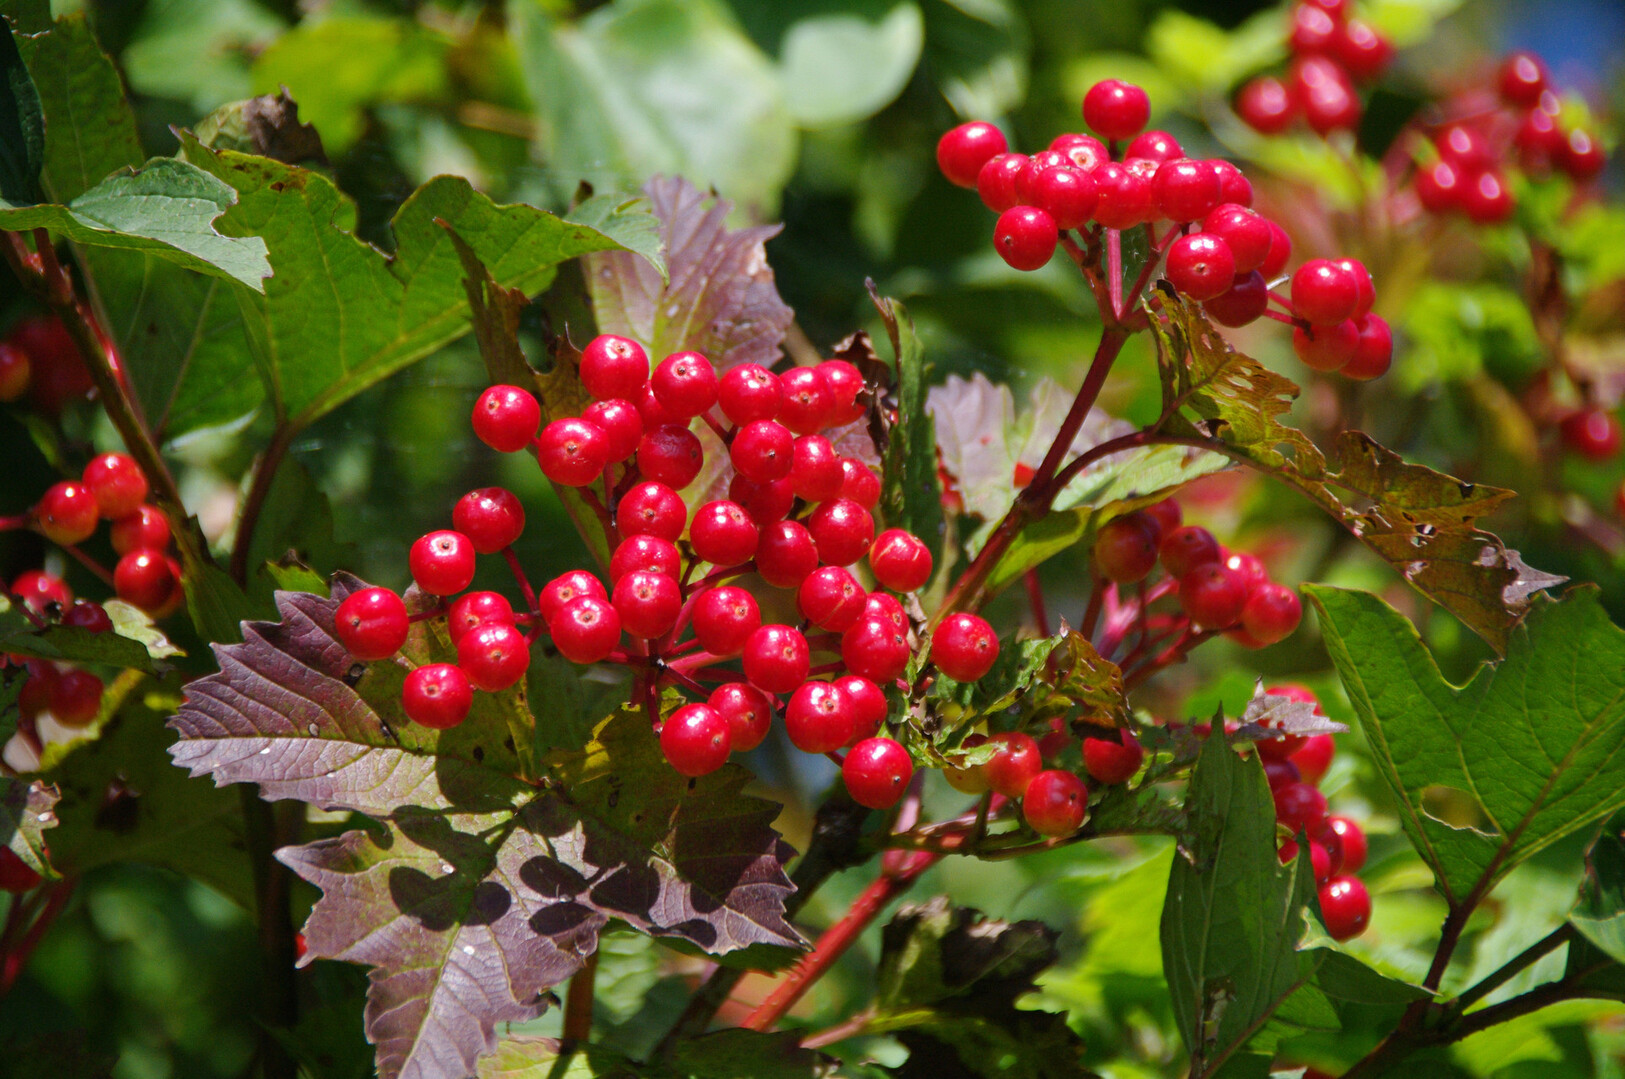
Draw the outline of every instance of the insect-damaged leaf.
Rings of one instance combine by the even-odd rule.
[[[362,582],[341,574],[328,597],[279,592],[280,623],[247,623],[241,645],[216,647],[221,672],[193,683],[172,724],[180,733],[175,760],[222,783],[256,781],[267,798],[296,798],[378,817],[378,827],[278,852],[284,862],[324,891],[307,927],[308,955],[372,964],[367,1026],[385,1079],[469,1074],[496,1043],[496,1023],[534,1017],[548,1005],[550,988],[579,968],[609,918],[719,954],[757,943],[800,948],[802,940],[784,919],[789,849],[770,827],[777,806],[741,793],[749,774],[731,766],[692,782],[667,767],[644,714],[621,710],[599,725],[587,747],[549,754],[538,771],[526,732],[535,729],[524,687],[480,696],[469,719],[451,731],[435,732],[407,722],[398,704],[405,662],[356,663],[333,634],[333,612]],[[451,651],[436,619],[418,623],[403,655],[411,664],[441,660]]]

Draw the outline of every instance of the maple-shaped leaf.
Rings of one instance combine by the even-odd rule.
[[[494,1049],[496,1024],[535,1017],[549,1004],[549,990],[580,967],[609,918],[719,954],[756,944],[804,946],[784,916],[784,901],[793,889],[782,868],[793,852],[769,826],[779,807],[741,792],[750,775],[734,765],[693,781],[668,768],[643,711],[622,709],[600,723],[585,748],[540,756],[525,682],[501,694],[479,694],[468,720],[449,731],[432,731],[410,723],[400,709],[400,689],[409,666],[455,655],[437,619],[417,622],[400,659],[361,664],[338,642],[332,621],[339,602],[366,585],[342,573],[334,578],[330,597],[282,592],[275,597],[282,622],[244,624],[242,644],[215,647],[220,673],[193,682],[170,725],[181,734],[171,754],[195,775],[212,774],[218,784],[255,781],[268,799],[292,798],[373,815],[377,827],[278,852],[281,861],[323,890],[306,929],[309,957],[342,959],[372,965],[366,1024],[384,1079],[472,1074],[478,1057]]]
[[[1215,448],[1296,488],[1391,565],[1418,591],[1450,611],[1500,652],[1505,652],[1508,633],[1527,612],[1532,594],[1561,580],[1532,570],[1496,537],[1475,524],[1512,496],[1513,492],[1466,482],[1405,460],[1359,431],[1342,432],[1330,460],[1308,437],[1283,421],[1300,390],[1294,383],[1233,349],[1198,308],[1174,295],[1158,293],[1149,302],[1163,388],[1164,417],[1158,426],[1164,433],[1212,440]]]
[[[626,252],[600,253],[586,256],[586,276],[599,331],[631,337],[644,345],[654,363],[673,352],[691,350],[705,354],[720,372],[748,362],[771,368],[781,357],[780,347],[792,319],[792,312],[778,294],[773,272],[766,259],[765,242],[780,230],[779,225],[729,229],[726,223],[733,204],[703,192],[681,177],[654,177],[643,187],[658,222],[668,278],[641,256]]]

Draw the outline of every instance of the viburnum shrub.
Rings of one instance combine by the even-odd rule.
[[[135,115],[84,17],[21,13],[5,44],[0,250],[24,294],[0,346],[0,397],[22,453],[0,527],[2,732],[0,990],[67,1000],[90,975],[75,931],[158,949],[159,921],[128,917],[96,871],[144,861],[193,878],[182,937],[255,920],[251,989],[235,1071],[264,1078],[534,1076],[718,1077],[1382,1074],[1478,1066],[1521,1038],[1547,1057],[1617,1051],[1606,1022],[1556,1036],[1528,1026],[1558,1002],[1625,1000],[1625,636],[1605,613],[1618,597],[1534,568],[1485,526],[1569,530],[1540,554],[1623,550],[1597,502],[1618,488],[1617,372],[1618,216],[1599,218],[1603,128],[1526,52],[1430,98],[1378,147],[1362,118],[1395,53],[1373,9],[1303,0],[1278,13],[1287,66],[1271,75],[1259,48],[1165,80],[1177,100],[1116,77],[1081,88],[1080,129],[1045,135],[983,117],[934,127],[935,156],[903,139],[857,216],[878,231],[909,184],[983,238],[953,288],[1029,288],[1076,323],[1015,330],[1021,305],[925,295],[923,327],[869,280],[865,330],[796,323],[774,277],[773,228],[738,223],[777,204],[779,187],[736,205],[683,179],[655,176],[637,197],[576,182],[572,139],[594,140],[593,169],[638,152],[616,125],[708,91],[710,53],[754,56],[706,6],[647,3],[512,19],[413,23],[415,50],[456,58],[437,94],[323,104],[336,166],[285,95],[228,106],[143,164]],[[475,131],[483,169],[511,157],[501,139],[548,140],[544,185],[569,177],[565,217],[436,176],[385,221],[344,201],[360,160],[346,143],[384,133],[416,164]],[[510,106],[499,42],[528,68],[613,70],[615,96],[538,94],[538,123]],[[1036,370],[1026,396],[965,367],[967,320],[1012,323],[989,370]],[[316,37],[393,23],[315,14],[255,54],[255,82]],[[101,1067],[73,1046],[11,1046],[0,1018],[0,1052],[42,1074]],[[699,26],[731,49],[686,51],[683,94],[643,52]],[[849,118],[793,98],[832,175]],[[1522,522],[1491,480],[1539,458],[1545,475]],[[1173,65],[1194,19],[1180,14],[1152,34],[1156,62]],[[1483,460],[1432,441],[1439,427],[1494,433]],[[1447,293],[1428,275],[1482,262],[1501,276]],[[705,109],[684,103],[683,123],[649,122],[678,156]],[[921,13],[935,70],[953,22]],[[755,101],[748,64],[722,78],[730,101]],[[1449,1048],[1504,1023],[1496,1054]],[[432,96],[437,136],[403,138]],[[435,355],[423,385],[389,376]],[[1483,334],[1474,372],[1451,344]],[[923,124],[912,90],[887,111]],[[671,18],[625,34],[628,10]]]

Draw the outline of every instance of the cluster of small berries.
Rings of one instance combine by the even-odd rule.
[[[503,553],[519,574],[511,549],[525,523],[518,498],[499,487],[469,492],[452,512],[454,529],[425,534],[410,549],[410,569],[419,591],[440,597],[458,662],[419,666],[405,680],[402,707],[413,720],[433,728],[453,727],[467,716],[474,690],[496,692],[514,685],[528,670],[531,643],[545,630],[558,652],[575,663],[616,662],[631,666],[648,685],[702,693],[702,681],[722,683],[660,724],[660,742],[670,764],[683,775],[702,776],[764,740],[782,696],[785,730],[793,745],[810,753],[844,753],[842,773],[855,800],[878,809],[896,803],[912,776],[912,761],[901,744],[878,734],[889,710],[882,687],[897,682],[913,655],[915,628],[896,595],[921,588],[932,574],[932,557],[922,540],[900,528],[877,532],[871,511],[880,499],[880,478],[861,460],[840,455],[823,432],[862,418],[869,393],[857,368],[838,359],[775,374],[756,364],[737,366],[720,377],[706,356],[688,351],[665,357],[653,371],[643,347],[627,338],[601,334],[581,352],[580,378],[594,401],[580,416],[555,419],[538,433],[542,413],[536,398],[517,386],[491,386],[475,404],[472,420],[477,437],[500,452],[534,451],[545,476],[593,501],[612,545],[608,583],[581,569],[548,581],[523,613],[497,592],[469,592],[477,554]],[[359,660],[387,659],[405,643],[410,619],[400,596],[373,587],[347,597],[336,612],[339,638]],[[931,638],[930,659],[939,673],[963,682],[981,679],[997,658],[999,642],[985,619],[961,612],[944,619]],[[700,476],[706,454],[691,425],[703,421],[726,446],[734,474],[726,498],[707,501],[692,512],[682,493]],[[727,580],[753,574],[771,588],[793,589],[802,624],[764,624],[756,594]],[[815,668],[818,651],[840,657]],[[719,669],[737,658],[739,672]]]
[[[1301,601],[1292,589],[1270,580],[1264,563],[1253,554],[1226,551],[1208,529],[1183,523],[1179,503],[1167,498],[1145,509],[1116,518],[1099,530],[1092,555],[1100,576],[1119,585],[1144,581],[1160,563],[1171,584],[1168,593],[1176,597],[1189,624],[1211,631],[1220,631],[1248,648],[1261,648],[1284,639],[1298,628],[1302,613]]]
[[[97,675],[72,665],[15,655],[0,658],[27,671],[18,702],[21,718],[26,724],[33,724],[46,712],[62,727],[80,729],[92,721],[100,708],[104,685]],[[60,577],[42,570],[24,571],[12,581],[7,595],[12,602],[22,605],[39,628],[59,624],[98,633],[111,632],[114,626],[106,610],[99,603],[75,598],[69,585]]]
[[[1243,85],[1234,101],[1235,112],[1250,127],[1264,135],[1281,134],[1300,120],[1322,138],[1338,130],[1354,131],[1364,112],[1356,84],[1372,82],[1386,69],[1395,54],[1392,45],[1376,29],[1352,14],[1351,0],[1301,0],[1289,9],[1290,27],[1286,41],[1292,56],[1284,78],[1268,75],[1257,76]]]
[[[1280,225],[1251,208],[1253,193],[1249,180],[1228,160],[1191,160],[1168,132],[1143,130],[1149,116],[1149,99],[1142,88],[1117,80],[1104,80],[1087,91],[1082,108],[1086,124],[1108,142],[1080,133],[1061,134],[1045,150],[1031,156],[1009,152],[1003,132],[986,122],[967,122],[943,134],[936,149],[939,166],[950,182],[977,190],[986,206],[998,214],[993,245],[1009,266],[1032,271],[1048,264],[1064,234],[1073,229],[1123,229],[1169,222],[1162,237],[1150,233],[1167,281],[1222,325],[1236,328],[1267,316],[1292,325],[1295,351],[1307,366],[1361,380],[1381,377],[1391,364],[1393,344],[1388,322],[1371,310],[1376,294],[1366,267],[1352,258],[1308,260],[1291,275],[1289,298],[1273,291],[1291,256],[1292,243]],[[1128,140],[1119,160],[1111,152],[1122,140]]]
[[[1506,167],[1514,163],[1532,175],[1544,175],[1555,169],[1579,183],[1595,178],[1607,162],[1602,147],[1586,128],[1565,120],[1562,102],[1552,88],[1548,71],[1537,55],[1519,51],[1506,56],[1496,78],[1497,103],[1486,105],[1487,91],[1466,94],[1452,111],[1461,114],[1429,132],[1428,160],[1418,164],[1414,180],[1415,195],[1424,208],[1435,214],[1460,212],[1477,224],[1507,221],[1515,210],[1515,197],[1507,178]]]
[[[51,315],[30,315],[19,320],[0,343],[0,402],[9,403],[28,397],[30,406],[44,415],[55,417],[72,401],[84,399],[93,391],[93,381],[72,339],[59,319]]]
[[[1328,802],[1318,786],[1336,753],[1332,734],[1287,735],[1255,742],[1272,792],[1278,824],[1284,833],[1278,853],[1283,865],[1299,857],[1298,834],[1306,835],[1325,926],[1334,939],[1345,940],[1364,932],[1370,918],[1371,900],[1365,885],[1355,876],[1367,860],[1367,839],[1357,822],[1345,816],[1328,815]],[[1320,707],[1311,690],[1296,683],[1266,687],[1265,693]]]

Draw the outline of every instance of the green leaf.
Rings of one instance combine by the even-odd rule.
[[[477,1079],[655,1079],[663,1073],[651,1073],[610,1049],[590,1044],[561,1055],[559,1042],[555,1039],[530,1036],[514,1036],[503,1040],[492,1055],[479,1061]]]
[[[1304,856],[1293,866],[1281,866],[1276,853],[1274,804],[1258,760],[1237,756],[1217,723],[1193,770],[1186,804],[1193,833],[1174,860],[1161,925],[1162,956],[1180,1032],[1192,1057],[1191,1076],[1211,1074],[1255,1033],[1305,979],[1307,960],[1295,951],[1304,927],[1302,910],[1314,894],[1313,875]]]
[[[245,565],[251,568],[249,592],[256,609],[271,610],[273,590],[287,587],[271,571],[271,566],[300,567],[324,580],[326,575],[356,561],[355,545],[336,541],[333,534],[333,511],[327,496],[299,461],[290,459],[283,461],[261,506]]]
[[[213,150],[228,149],[272,158],[289,163],[307,161],[325,162],[326,156],[319,135],[313,126],[299,120],[297,104],[284,91],[234,102],[218,107],[197,123],[196,134],[201,144]]]
[[[118,169],[138,167],[144,159],[131,109],[125,99],[117,71],[92,34],[83,12],[61,17],[48,32],[18,36],[16,42],[36,88],[45,119],[44,163],[41,178],[45,194],[56,203],[67,203],[92,188]]]
[[[1025,19],[1018,6],[1010,0],[925,0],[926,45],[924,61],[951,107],[963,119],[988,119],[1004,115],[1022,102],[1027,93],[1029,74],[1028,57],[1031,45]]]
[[[1606,618],[1594,587],[1574,587],[1559,601],[1537,601],[1524,623],[1511,634],[1505,660],[1483,666],[1464,687],[1447,683],[1412,625],[1393,608],[1371,594],[1317,586],[1304,589],[1319,612],[1326,645],[1359,718],[1377,768],[1394,793],[1407,836],[1433,870],[1440,891],[1456,913],[1470,910],[1507,872],[1538,851],[1625,806],[1625,759],[1616,751],[1625,732],[1625,635]],[[1472,826],[1444,821],[1429,810],[1429,798],[1443,793],[1479,814]]]
[[[57,826],[58,820],[55,810],[59,797],[58,790],[41,780],[0,775],[0,839],[30,868],[43,877],[54,878],[56,874],[46,856],[43,830]]]
[[[882,460],[882,492],[878,512],[887,527],[905,529],[921,539],[932,554],[933,576],[942,573],[944,522],[941,485],[937,470],[935,420],[928,409],[923,350],[906,309],[898,301],[881,297],[871,289],[871,295],[880,311],[892,346],[897,420],[890,428]]]
[[[1223,95],[1245,76],[1285,58],[1279,11],[1263,11],[1234,31],[1227,31],[1209,21],[1175,9],[1160,11],[1146,33],[1146,50],[1168,76],[1194,97]]]
[[[739,29],[725,6],[715,0],[641,0],[601,6],[573,23],[551,17],[540,4],[516,4],[509,13],[526,83],[542,123],[538,148],[559,199],[569,199],[583,180],[600,191],[631,190],[655,174],[681,176],[750,207],[758,217],[772,214],[795,163],[795,128],[774,66]]]
[[[1150,304],[1163,386],[1164,433],[1215,440],[1214,448],[1249,464],[1304,494],[1400,573],[1414,588],[1458,617],[1499,652],[1505,651],[1508,634],[1528,610],[1531,594],[1563,580],[1531,569],[1495,537],[1474,523],[1513,495],[1510,491],[1468,483],[1406,461],[1359,431],[1344,431],[1338,438],[1333,466],[1307,436],[1283,422],[1299,389],[1295,384],[1234,350],[1195,305],[1159,292]]]
[[[837,1074],[835,1061],[827,1055],[800,1045],[802,1035],[795,1031],[763,1032],[736,1028],[717,1031],[679,1043],[673,1058],[673,1071],[687,1079],[820,1079]]]
[[[256,291],[263,291],[263,280],[272,274],[264,241],[257,237],[226,237],[215,231],[213,224],[236,200],[235,192],[225,183],[184,162],[158,157],[132,173],[114,175],[64,206],[39,205],[19,208],[0,202],[0,227],[16,232],[43,227],[79,245],[149,252],[197,272],[227,276]]]
[[[154,0],[142,6],[140,21],[120,55],[120,63],[133,90],[142,95],[189,103],[194,114],[205,114],[224,101],[246,98],[251,94],[249,71],[254,57],[272,44],[287,26],[265,6],[249,0]]]
[[[40,98],[17,47],[13,30],[9,25],[0,40],[0,72],[5,85],[0,91],[0,198],[17,205],[38,201],[40,176],[44,158],[44,121]]]
[[[780,64],[786,102],[792,116],[802,127],[813,128],[854,123],[866,119],[894,100],[906,85],[920,59],[924,41],[924,23],[919,7],[910,1],[866,6],[862,13],[850,10],[811,14],[794,21],[780,45]]]
[[[1625,837],[1617,817],[1593,843],[1586,860],[1586,876],[1582,884],[1579,900],[1569,920],[1593,945],[1619,962],[1625,963]]]
[[[641,195],[630,196],[617,193],[604,193],[592,196],[580,202],[565,216],[565,220],[591,228],[610,238],[626,250],[642,257],[663,279],[667,277],[665,244],[660,221],[651,211],[648,198]]]
[[[113,622],[113,631],[100,633],[72,626],[52,625],[41,631],[11,634],[0,640],[0,651],[57,661],[102,664],[154,674],[159,670],[154,661],[182,655],[139,609],[118,600],[109,600],[103,605]]]
[[[184,568],[182,579],[190,618],[199,635],[206,641],[213,643],[230,643],[241,639],[240,623],[259,614],[251,600],[223,569],[211,562],[205,562]]]

